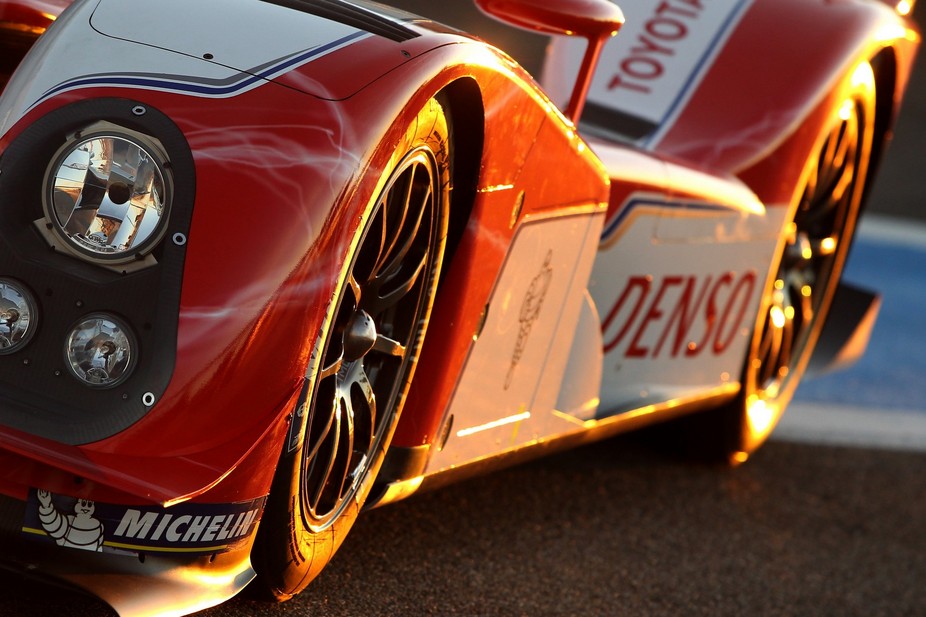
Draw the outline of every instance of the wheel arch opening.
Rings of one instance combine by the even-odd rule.
[[[474,207],[482,158],[484,141],[485,114],[480,87],[475,80],[467,77],[455,81],[447,85],[438,96],[451,120],[451,146],[453,150],[452,187],[448,232],[445,256],[445,264],[451,263],[460,244]],[[449,269],[446,265],[441,272],[441,280]],[[437,291],[440,293],[440,280]]]
[[[863,197],[862,208],[866,207],[870,193],[884,154],[893,136],[893,130],[896,117],[897,77],[897,61],[896,52],[891,46],[883,49],[870,60],[875,79],[875,113],[874,136],[867,180]]]

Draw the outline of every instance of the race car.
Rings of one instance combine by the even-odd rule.
[[[503,51],[458,30],[367,0],[7,0],[0,3],[4,85],[0,101],[0,563],[67,582],[96,594],[123,615],[183,615],[221,602],[251,583],[279,601],[295,596],[325,567],[362,511],[462,477],[647,425],[664,423],[666,441],[712,459],[741,463],[768,437],[805,372],[850,361],[862,351],[877,311],[877,296],[839,281],[858,217],[893,127],[919,40],[909,1],[693,0],[475,0],[488,16],[552,37],[540,84]]]

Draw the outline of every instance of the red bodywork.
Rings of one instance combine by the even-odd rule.
[[[896,15],[891,8],[868,2],[808,2],[799,0],[754,2],[727,43],[723,52],[685,108],[684,114],[658,145],[658,152],[676,159],[695,162],[704,168],[740,176],[759,196],[764,203],[772,206],[790,203],[793,181],[812,148],[821,116],[830,108],[834,88],[850,68],[867,59],[874,61],[879,91],[880,130],[884,131],[902,99],[918,40],[908,39],[896,31]],[[767,33],[773,31],[776,44],[769,47]]]
[[[892,10],[878,3],[756,0],[669,132],[651,153],[626,147],[628,168],[611,179],[569,120],[557,111],[528,74],[501,52],[436,26],[414,24],[419,36],[400,44],[372,35],[250,91],[222,101],[148,89],[97,87],[61,91],[32,108],[0,138],[1,155],[31,126],[51,112],[83,99],[112,97],[155,108],[169,116],[186,139],[195,162],[196,200],[183,269],[175,364],[169,386],[148,414],[109,437],[72,446],[8,427],[0,427],[0,494],[25,502],[34,488],[114,504],[238,503],[266,497],[305,380],[306,368],[365,210],[378,193],[395,144],[427,101],[444,92],[460,143],[450,224],[457,243],[442,275],[428,337],[391,447],[399,451],[425,451],[438,442],[443,419],[512,240],[524,222],[609,202],[613,217],[636,192],[687,195],[671,178],[672,168],[699,168],[718,177],[737,176],[770,208],[791,204],[796,181],[836,100],[834,90],[851,66],[872,59],[879,84],[878,144],[888,138],[918,41],[892,28]],[[15,24],[37,36],[69,2],[17,2],[0,3],[0,28]],[[523,211],[512,214],[523,191]],[[770,29],[778,41],[767,47]]]
[[[510,184],[532,188],[523,214],[607,200],[607,181],[590,152],[578,153],[578,142],[564,118],[546,113],[543,98],[523,72],[474,43],[464,43],[454,35],[429,34],[402,45],[411,60],[361,90],[369,78],[393,68],[399,49],[374,37],[285,76],[284,83],[335,84],[332,94],[349,98],[306,105],[305,96],[272,84],[233,99],[233,104],[218,106],[208,100],[148,91],[131,92],[133,100],[166,111],[188,139],[196,161],[197,197],[183,279],[176,367],[168,390],[148,415],[117,435],[91,444],[68,446],[10,429],[0,430],[2,492],[24,499],[31,485],[117,503],[133,503],[140,499],[167,505],[194,498],[220,504],[266,495],[288,421],[298,399],[309,354],[362,211],[372,197],[393,143],[423,103],[457,79],[462,105],[481,104],[485,116],[483,162],[469,229],[480,229],[479,237],[465,233],[431,322],[449,335],[432,339],[443,350],[441,363],[429,363],[430,343],[421,368],[431,365],[441,373],[418,380],[430,384],[425,394],[415,389],[395,443],[418,445],[432,440],[469,340],[494,278],[471,274],[497,271],[505,256],[503,241],[515,233],[509,225],[512,196],[483,189]],[[63,105],[87,97],[126,96],[125,90],[93,89],[61,94],[35,108],[1,139],[2,148],[38,118]],[[227,216],[226,203],[291,203],[290,207],[261,209],[260,228],[274,229],[274,241],[259,251],[249,250],[246,239],[258,233],[252,216]],[[569,185],[548,181],[543,170],[551,159],[569,167],[576,182]],[[232,182],[236,173],[265,174],[269,168],[285,175],[260,185]],[[359,54],[370,56],[364,70],[344,80],[343,63],[354,65]],[[272,158],[235,158],[235,149],[244,147]],[[318,127],[334,128],[336,134],[320,136]],[[151,439],[151,435],[170,435],[170,440]],[[74,487],[75,474],[85,481]],[[342,204],[334,209],[316,204]]]
[[[65,8],[71,4],[71,0],[10,0],[0,5],[0,22],[5,22],[23,31],[32,31],[38,34],[44,31],[48,26]]]
[[[445,336],[429,338],[394,444],[409,449],[432,443],[493,281],[482,273],[497,271],[505,256],[504,243],[512,237],[510,193],[490,190],[498,186],[532,187],[525,213],[608,198],[606,185],[588,156],[576,156],[568,124],[545,111],[541,93],[511,84],[531,79],[503,58],[491,57],[482,65],[457,36],[432,33],[403,45],[411,60],[397,62],[393,44],[374,37],[280,78],[282,85],[325,84],[332,101],[305,107],[302,96],[273,85],[237,98],[231,106],[215,106],[210,101],[148,91],[132,92],[139,101],[167,110],[188,139],[196,158],[198,204],[190,236],[205,239],[190,244],[184,277],[177,365],[168,392],[148,416],[114,437],[83,446],[67,446],[10,429],[1,431],[4,492],[21,497],[35,484],[105,500],[143,499],[167,504],[194,498],[208,490],[210,502],[265,495],[292,407],[298,398],[304,366],[360,211],[372,195],[391,142],[421,103],[455,80],[460,104],[480,103],[484,146],[472,218],[445,279],[432,322]],[[757,1],[657,151],[668,160],[697,161],[700,167],[741,176],[768,205],[789,203],[794,171],[805,159],[817,134],[813,118],[827,111],[829,88],[848,66],[861,57],[890,58],[879,76],[892,91],[882,93],[885,129],[905,86],[916,41],[873,37],[887,21],[888,8],[863,2],[826,3]],[[291,183],[285,177],[257,188],[229,182],[228,135],[256,150],[269,135],[283,135],[296,153],[312,142],[312,165],[300,166],[300,191],[311,185],[313,204],[346,204],[346,208],[269,208],[261,212],[261,225],[278,231],[275,242],[257,253],[238,240],[255,234],[252,218],[222,216],[223,203],[290,202]],[[1,20],[41,30],[70,2],[5,2]],[[2,148],[35,119],[71,101],[92,96],[125,96],[125,91],[100,89],[60,95],[35,108],[1,139]],[[665,188],[665,182],[652,178],[639,184],[620,182],[610,195],[612,213],[635,191]],[[551,160],[572,180],[568,186],[550,181],[547,171]],[[279,160],[251,161],[252,173],[288,167]],[[788,41],[760,50],[769,28]],[[271,367],[242,380],[241,363]],[[318,140],[318,126],[337,127],[338,135]],[[266,143],[265,151],[291,156],[277,144]],[[87,480],[75,491],[72,474]],[[152,434],[172,436],[169,442],[149,439]],[[761,57],[763,67],[742,64]],[[209,310],[222,311],[222,319],[211,319]],[[345,79],[344,64],[355,67]],[[241,280],[260,283],[242,288]],[[265,392],[280,393],[269,402]]]

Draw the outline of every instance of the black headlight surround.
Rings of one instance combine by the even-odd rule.
[[[162,396],[174,370],[183,267],[195,196],[195,170],[192,154],[182,131],[163,113],[144,102],[116,97],[83,100],[54,110],[39,119],[13,140],[0,158],[0,275],[22,281],[32,287],[43,321],[27,347],[16,353],[0,356],[0,424],[68,444],[86,443],[110,437],[142,418]],[[34,222],[44,219],[43,196],[46,172],[68,136],[101,122],[149,136],[163,146],[174,192],[168,221],[156,244],[144,252],[152,262],[135,271],[130,263],[122,267],[111,268],[51,246]],[[111,389],[88,388],[70,375],[63,351],[68,335],[74,323],[91,312],[118,315],[136,332],[138,361],[130,377]]]

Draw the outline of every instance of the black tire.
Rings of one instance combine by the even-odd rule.
[[[369,493],[390,442],[416,366],[433,302],[443,257],[449,211],[451,167],[450,126],[443,106],[433,98],[412,123],[394,152],[383,188],[368,210],[329,313],[329,323],[315,344],[316,366],[310,368],[300,409],[293,420],[297,444],[288,443],[281,457],[253,553],[253,562],[263,587],[279,600],[286,600],[305,588],[322,570],[340,546]]]
[[[806,165],[779,251],[775,274],[767,287],[743,370],[740,393],[733,401],[719,408],[681,418],[666,427],[671,434],[671,440],[699,458],[739,464],[745,461],[769,436],[792,397],[820,335],[847,258],[864,194],[874,135],[875,111],[875,82],[870,65],[863,62],[846,81],[844,101],[834,112],[821,134],[815,152]]]

